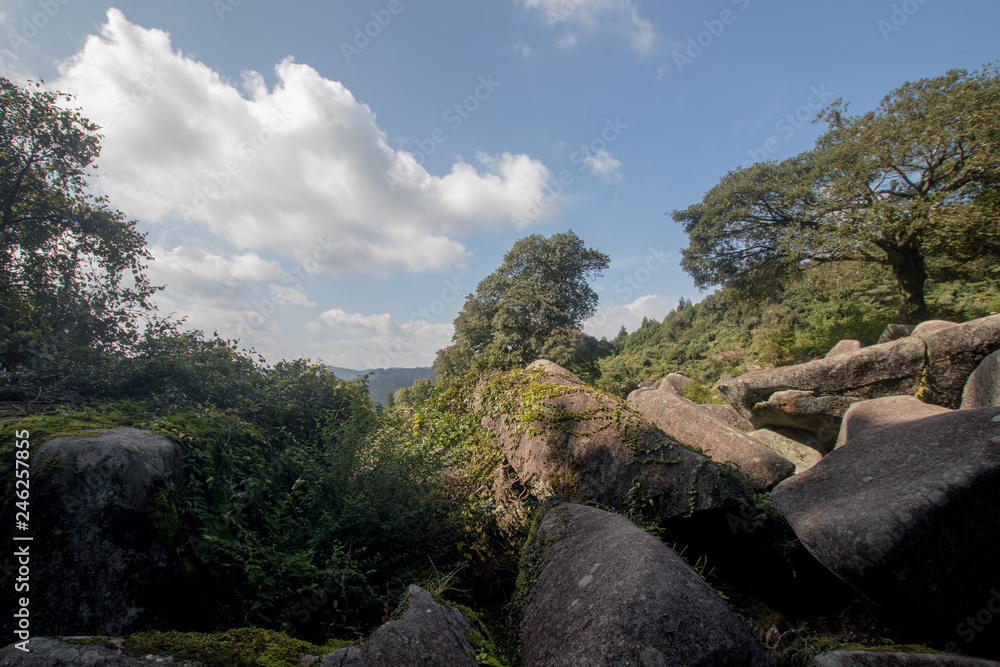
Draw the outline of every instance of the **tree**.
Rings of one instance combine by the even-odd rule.
[[[519,240],[505,256],[502,265],[479,283],[475,295],[469,295],[455,322],[453,345],[438,352],[433,368],[441,376],[453,376],[465,371],[474,356],[485,352],[518,353],[527,361],[537,358],[547,358],[556,363],[582,370],[594,365],[598,342],[582,332],[582,322],[596,312],[598,297],[588,282],[609,266],[609,256],[586,246],[574,232],[568,231],[548,238],[535,234]]]
[[[149,298],[155,291],[142,272],[150,255],[145,247],[145,238],[123,214],[108,207],[106,199],[87,193],[87,181],[100,150],[98,128],[75,111],[62,107],[72,96],[40,90],[28,91],[0,77],[0,370],[8,371],[44,365],[57,376],[64,375],[66,364],[83,353],[119,351],[135,341],[139,333],[135,315],[151,310]]]
[[[951,71],[942,76],[906,84],[891,92],[875,110],[858,116],[846,116],[846,106],[839,99],[819,116],[829,125],[812,150],[779,163],[767,162],[730,172],[697,204],[672,215],[685,226],[691,244],[683,252],[682,265],[700,288],[722,283],[763,296],[790,275],[823,263],[850,261],[880,264],[889,269],[899,285],[901,322],[925,320],[928,312],[924,291],[931,260],[947,261],[953,269],[971,260],[1000,256],[1000,74],[994,64],[980,72]]]

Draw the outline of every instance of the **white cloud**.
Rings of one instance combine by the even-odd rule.
[[[323,325],[338,332],[351,335],[360,335],[364,334],[388,336],[398,335],[402,329],[392,318],[390,314],[380,314],[367,316],[359,313],[348,313],[340,309],[332,309],[321,313],[317,320]]]
[[[424,366],[429,364],[438,350],[450,345],[454,329],[451,323],[437,324],[423,320],[411,320],[400,324],[387,314],[368,316],[334,309],[323,313],[318,321],[307,325],[314,332],[327,327],[345,335],[358,334],[368,334],[363,338],[339,338],[317,343],[312,346],[325,363],[336,366],[375,368]]]
[[[650,21],[642,16],[631,0],[519,0],[524,8],[535,11],[546,25],[562,32],[556,41],[561,48],[573,48],[581,37],[600,32],[609,32],[621,35],[627,40],[631,48],[641,56],[647,56],[653,53],[659,40],[656,29]]]
[[[531,47],[522,41],[518,41],[513,47],[514,53],[524,59],[528,59],[531,55],[532,51]]]
[[[585,163],[590,169],[593,174],[608,184],[621,181],[622,177],[618,170],[622,163],[618,160],[614,158],[605,150],[601,149],[596,156],[586,156]]]
[[[477,167],[460,161],[443,177],[428,173],[411,153],[391,148],[371,109],[357,100],[341,83],[323,78],[312,67],[287,59],[276,66],[278,84],[269,91],[259,73],[247,72],[238,87],[193,58],[173,49],[168,33],[132,25],[117,9],[110,9],[99,35],[90,36],[79,53],[59,66],[60,77],[50,87],[75,94],[84,115],[105,128],[97,187],[119,209],[150,224],[175,224],[180,217],[239,252],[272,251],[297,262],[306,259],[325,238],[325,260],[316,270],[338,277],[436,270],[461,265],[469,253],[456,236],[507,227],[530,202],[540,197],[551,174],[543,164],[525,155],[477,155]]]
[[[628,304],[618,305],[613,303],[601,305],[595,316],[585,322],[584,327],[586,332],[598,338],[606,337],[610,340],[617,336],[623,324],[630,333],[640,327],[644,316],[661,322],[671,310],[677,306],[677,300],[671,301],[663,296],[647,294],[639,297]]]

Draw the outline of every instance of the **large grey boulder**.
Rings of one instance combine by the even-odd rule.
[[[663,381],[660,389],[642,388],[633,391],[628,397],[629,405],[651,421],[669,436],[686,445],[700,451],[717,463],[728,463],[737,467],[746,477],[749,483],[758,491],[767,491],[795,472],[795,465],[756,440],[717,419],[692,401],[676,393],[672,386],[671,375]]]
[[[703,510],[753,505],[752,496],[732,472],[714,464],[709,458],[672,440],[621,401],[583,384],[571,374],[536,364],[527,369],[493,376],[482,381],[476,391],[476,403],[484,413],[482,423],[495,437],[520,482],[538,497],[561,495],[614,508],[620,507],[627,499],[642,502],[652,499],[661,517],[672,518]]]
[[[819,449],[791,438],[785,434],[793,429],[760,429],[747,434],[762,443],[776,453],[795,465],[795,474],[799,474],[812,467],[822,459],[823,455]]]
[[[827,353],[826,358],[829,358],[849,355],[863,348],[862,343],[858,340],[842,340]]]
[[[0,667],[148,667],[155,665],[182,667],[197,667],[200,663],[177,661],[170,657],[150,656],[146,659],[133,657],[124,654],[119,650],[91,644],[74,643],[46,637],[32,637],[26,647],[30,652],[22,651],[12,644],[0,651]]]
[[[958,411],[866,430],[829,454],[811,470],[784,481],[770,495],[805,547],[834,574],[916,627],[953,635],[957,626],[983,606],[985,592],[1000,587],[1000,521],[996,509],[1000,504],[1000,408]]]
[[[810,662],[810,667],[1000,667],[1000,663],[961,656],[940,654],[862,651],[832,651],[815,656]]]
[[[461,612],[454,608],[437,604],[428,592],[412,584],[407,591],[406,611],[402,619],[385,623],[368,639],[360,644],[339,650],[325,656],[320,664],[324,667],[368,667],[378,665],[391,665],[395,667],[475,667],[478,663],[475,650],[469,639],[471,623]]]
[[[641,665],[649,667],[737,665],[752,667],[771,664],[763,648],[741,620],[703,580],[668,547],[621,516],[590,507],[564,503],[546,512],[525,550],[526,605],[522,623],[522,664],[526,667]]]
[[[816,360],[808,363],[759,371],[718,383],[717,390],[758,429],[767,426],[784,426],[809,430],[835,440],[844,413],[855,402],[890,396],[919,394],[924,401],[952,409],[959,408],[968,378],[986,357],[1000,348],[1000,316],[992,316],[942,328],[928,327],[929,333],[907,337],[862,349],[852,354]]]
[[[911,396],[892,396],[854,403],[845,413],[836,446],[840,447],[867,430],[874,428],[904,423],[951,412],[948,408],[929,404]]]
[[[730,405],[726,404],[704,404],[700,406],[701,410],[732,427],[742,432],[747,433],[755,430],[751,423]]]
[[[177,601],[182,588],[172,561],[174,539],[179,525],[169,498],[170,484],[180,480],[182,462],[178,444],[163,436],[132,428],[118,428],[51,440],[40,446],[31,458],[32,501],[31,516],[35,539],[31,544],[31,616],[33,633],[41,635],[116,635],[163,625],[167,620],[172,602]]]
[[[1000,406],[1000,349],[985,358],[971,375],[963,391],[961,409],[975,409],[996,406]]]

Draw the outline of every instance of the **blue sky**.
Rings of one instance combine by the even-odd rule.
[[[602,308],[585,328],[599,337],[635,329],[645,316],[661,320],[682,297],[701,298],[678,262],[687,238],[668,213],[695,203],[730,169],[767,158],[779,160],[810,148],[823,127],[810,122],[821,107],[841,97],[862,113],[904,81],[939,75],[952,68],[976,69],[1000,57],[1000,3],[990,0],[905,0],[652,2],[640,0],[392,0],[282,3],[244,0],[119,1],[112,5],[90,0],[1,0],[0,73],[14,81],[44,78],[47,87],[73,93],[84,114],[106,129],[94,188],[140,224],[155,257],[148,274],[167,288],[158,298],[161,311],[187,317],[190,326],[240,339],[270,360],[305,357],[352,368],[428,365],[451,337],[451,322],[476,284],[496,268],[515,240],[533,232],[548,235],[569,229],[612,258],[612,266],[595,282]]]

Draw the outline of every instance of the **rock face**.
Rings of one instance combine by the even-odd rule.
[[[690,447],[700,450],[717,463],[731,463],[740,469],[750,483],[759,491],[771,490],[778,482],[795,473],[795,465],[761,443],[701,410],[700,406],[676,393],[673,389],[674,384],[669,375],[658,389],[642,388],[631,393],[628,398],[629,405],[651,421],[669,436]]]
[[[178,445],[166,437],[131,428],[117,428],[80,436],[55,439],[41,446],[31,459],[32,503],[32,527],[39,532],[31,545],[31,613],[33,633],[56,635],[118,635],[163,624],[165,607],[177,599],[180,587],[171,568],[172,541],[178,525],[167,498],[168,484],[181,475],[181,457]]]
[[[952,655],[859,651],[833,651],[815,656],[809,663],[811,667],[1000,667],[1000,663]]]
[[[861,342],[857,340],[842,340],[827,353],[826,358],[830,358],[852,354],[863,348],[863,346]]]
[[[928,327],[929,333],[904,338],[862,349],[852,354],[821,359],[804,364],[761,371],[718,383],[717,389],[739,412],[758,428],[765,426],[785,426],[809,430],[834,441],[843,415],[853,403],[888,396],[913,395],[919,392],[923,401],[954,409],[960,406],[963,390],[970,375],[988,355],[1000,348],[1000,316],[992,316],[942,328]]]
[[[907,337],[911,335],[915,328],[915,325],[889,324],[881,335],[878,341],[878,344],[882,344]]]
[[[747,434],[762,443],[776,453],[795,465],[795,474],[803,473],[821,460],[823,455],[818,449],[790,438],[780,431],[788,431],[792,429],[781,429],[777,430],[765,429],[760,429]]]
[[[709,586],[668,547],[621,516],[585,506],[560,505],[546,513],[526,550],[526,572],[531,579],[522,625],[522,663],[525,667],[599,665],[697,666],[720,665],[764,666],[770,663],[761,646],[737,616]]]
[[[1000,350],[986,357],[971,375],[964,389],[961,406],[962,409],[975,409],[996,406],[1000,406]]]
[[[579,383],[568,373],[537,368],[497,375],[477,388],[477,402],[487,408],[482,423],[493,433],[520,482],[541,498],[554,492],[611,507],[620,507],[627,497],[643,502],[653,499],[661,517],[670,518],[708,509],[753,505],[751,496],[732,473],[715,465],[712,461],[670,439],[620,401]]]
[[[991,591],[1000,587],[1000,526],[996,509],[1000,504],[1000,407],[980,410],[955,411],[910,422],[868,429],[831,453],[809,471],[784,481],[770,496],[808,550],[833,573],[913,625],[954,637],[956,627],[982,608]]]
[[[951,412],[949,409],[925,403],[911,396],[892,396],[855,403],[845,414],[836,446],[840,447],[867,430],[878,427],[904,423]]]
[[[411,585],[406,593],[409,598],[404,618],[383,625],[366,641],[358,645],[338,650],[325,656],[320,664],[324,667],[367,667],[375,665],[390,665],[402,667],[477,667],[476,653],[468,636],[472,626],[466,617],[456,609],[437,604],[429,594],[418,586]]]
[[[45,637],[33,637],[28,644],[29,652],[22,651],[12,645],[0,650],[0,667],[148,667],[155,664],[167,666],[186,667],[194,667],[193,663],[178,661],[168,657],[151,660],[134,658],[124,654],[120,651],[95,645],[76,644]]]

